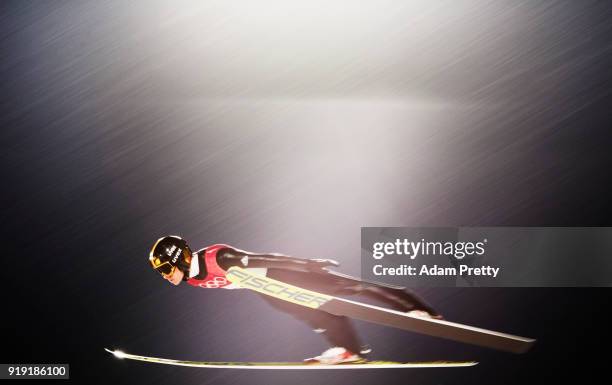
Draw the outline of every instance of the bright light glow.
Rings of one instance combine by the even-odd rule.
[[[125,353],[119,350],[117,350],[113,352],[114,356],[121,359],[124,358],[125,358]]]

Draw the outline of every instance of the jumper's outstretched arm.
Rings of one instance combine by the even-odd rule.
[[[306,272],[327,272],[327,267],[332,266],[339,266],[339,263],[333,260],[325,259],[303,259],[276,253],[255,253],[233,248],[225,248],[219,251],[220,257],[220,262],[221,266],[228,269],[233,266],[249,267],[256,268],[274,268],[283,269]]]

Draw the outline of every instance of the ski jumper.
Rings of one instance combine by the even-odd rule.
[[[261,254],[248,252],[223,244],[215,244],[200,250],[193,255],[189,276],[184,278],[190,285],[205,288],[221,288],[230,289],[237,288],[225,278],[225,272],[235,265],[271,278],[307,289],[335,296],[363,295],[383,303],[395,310],[406,312],[413,310],[423,310],[433,315],[439,314],[416,294],[404,288],[369,282],[327,270],[329,265],[337,265],[334,261],[317,259],[302,259],[276,254]],[[320,310],[308,308],[258,293],[262,299],[278,310],[285,312],[305,322],[313,329],[324,336],[331,345],[343,347],[352,352],[359,353],[362,346],[349,318],[335,315]]]

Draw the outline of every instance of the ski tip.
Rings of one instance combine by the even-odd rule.
[[[112,354],[117,358],[123,358],[125,357],[125,353],[121,351],[117,350],[114,351],[107,348],[104,348],[104,350]]]

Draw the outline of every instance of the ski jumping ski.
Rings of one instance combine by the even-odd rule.
[[[336,315],[343,316],[432,336],[514,353],[524,353],[530,349],[536,340],[528,338],[494,331],[447,321],[413,316],[393,310],[340,298],[305,289],[263,276],[238,267],[231,267],[227,272],[227,279],[235,285],[286,301],[303,306],[324,311]]]
[[[179,360],[142,356],[130,354],[117,350],[104,349],[119,359],[126,359],[161,364],[180,366],[203,368],[251,369],[269,369],[295,370],[336,369],[385,369],[394,368],[398,369],[419,368],[454,368],[475,366],[478,362],[470,361],[463,362],[457,361],[405,362],[407,363],[384,361],[369,361],[354,363],[347,363],[334,365],[324,364],[312,364],[301,362],[215,362]]]

